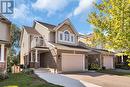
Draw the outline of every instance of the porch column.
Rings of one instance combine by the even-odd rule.
[[[121,57],[121,62],[123,63],[124,62],[123,59],[123,54]]]
[[[38,50],[36,48],[35,57],[35,62],[38,62]]]
[[[33,52],[31,52],[31,62],[33,62]]]
[[[103,66],[103,59],[101,54],[99,55],[100,57],[100,61],[99,59],[100,63],[100,68],[104,67]]]
[[[5,54],[4,56],[5,44],[1,44],[1,62],[4,62]]]

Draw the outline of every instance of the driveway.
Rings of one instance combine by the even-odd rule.
[[[104,87],[130,87],[130,77],[122,76],[112,75],[100,73],[94,72],[87,72],[83,73],[71,74],[64,74],[64,76],[66,76],[70,78],[77,79],[75,80],[80,80],[84,82],[88,82]]]
[[[67,76],[63,74],[56,74],[48,72],[46,72],[42,70],[34,70],[35,74],[36,74],[41,78],[51,83],[59,85],[66,87],[100,87],[100,86],[90,83],[86,81],[85,82],[79,79],[79,80],[73,78],[72,76],[72,79],[70,75],[70,78],[68,74]]]

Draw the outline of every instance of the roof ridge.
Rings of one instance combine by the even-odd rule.
[[[56,25],[48,23],[49,22],[44,22],[36,20],[37,22],[46,24],[51,25],[56,27]]]

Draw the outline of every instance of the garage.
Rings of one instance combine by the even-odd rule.
[[[70,71],[84,71],[85,69],[85,55],[83,54],[72,54],[62,53],[62,63],[61,61],[62,65],[62,70],[63,72]]]
[[[103,66],[107,67],[105,68],[108,69],[113,69],[113,56],[103,56]]]

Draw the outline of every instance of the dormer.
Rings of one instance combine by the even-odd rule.
[[[55,42],[57,43],[71,45],[78,45],[78,33],[77,32],[71,23],[69,19],[66,20],[59,25],[55,30],[56,34],[55,33],[56,37],[55,35],[56,38],[56,41]]]

